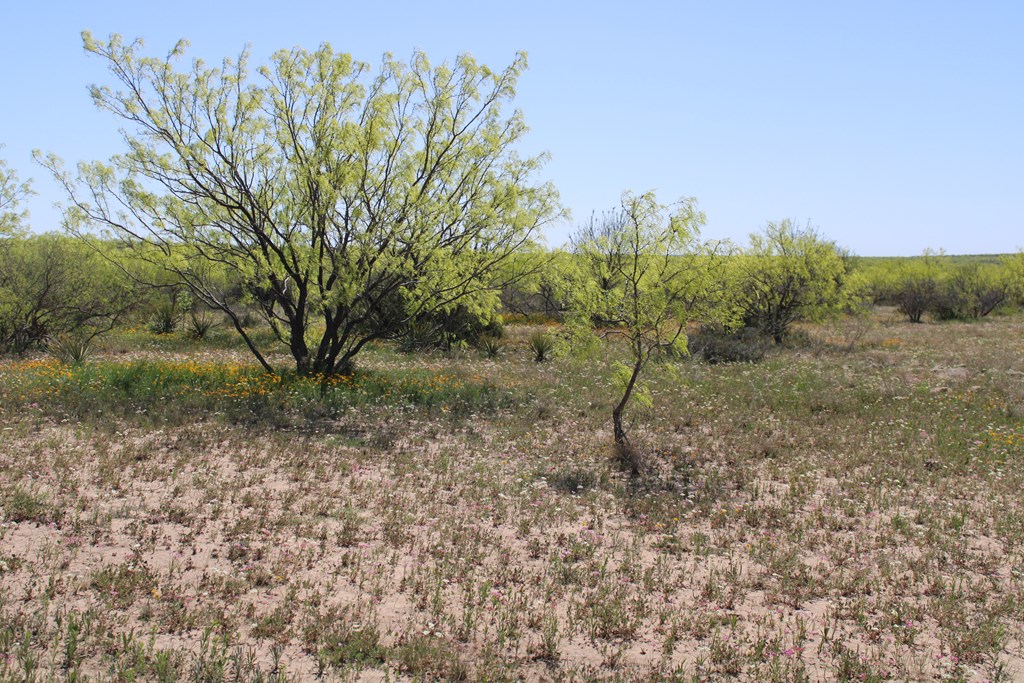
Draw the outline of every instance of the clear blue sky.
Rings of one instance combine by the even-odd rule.
[[[255,62],[281,47],[317,47],[322,41],[374,64],[386,50],[404,57],[419,47],[436,63],[466,51],[495,68],[507,66],[517,50],[527,50],[531,67],[521,80],[517,102],[532,130],[523,151],[547,150],[553,156],[542,177],[555,182],[574,222],[551,227],[547,242],[555,247],[592,211],[614,207],[622,191],[655,189],[663,201],[694,195],[709,217],[704,236],[740,240],[767,223],[789,217],[818,226],[821,232],[860,255],[911,255],[931,246],[953,253],[1006,253],[1024,246],[1024,3],[1012,1],[740,2],[488,2],[193,2],[130,2],[10,2],[2,12],[0,82],[6,97],[0,111],[0,154],[23,177],[34,177],[38,195],[29,204],[36,230],[58,227],[57,187],[31,160],[32,148],[55,152],[69,162],[106,158],[120,151],[115,120],[93,109],[86,86],[108,78],[102,63],[81,51],[80,30],[144,38],[149,53],[162,55],[182,36],[192,41],[191,55],[217,61],[251,43]]]

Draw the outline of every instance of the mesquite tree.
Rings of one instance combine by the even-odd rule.
[[[14,170],[8,170],[5,160],[0,159],[0,238],[16,234],[21,231],[27,212],[18,210],[23,200],[33,193],[30,181],[21,182]]]
[[[686,352],[686,326],[691,321],[724,320],[729,313],[720,295],[723,281],[721,246],[699,241],[699,230],[706,220],[693,199],[684,199],[672,206],[659,205],[654,194],[650,192],[642,195],[624,194],[619,208],[593,220],[573,237],[573,245],[579,273],[571,290],[575,325],[588,328],[598,320],[600,336],[623,338],[629,351],[628,363],[617,366],[616,379],[621,392],[612,411],[613,432],[616,444],[622,448],[628,441],[622,414],[635,395],[642,395],[641,374],[651,360],[666,351]]]
[[[91,88],[95,104],[122,121],[127,151],[107,164],[81,164],[73,180],[52,155],[46,163],[65,186],[71,201],[68,222],[82,234],[92,227],[108,230],[138,257],[159,265],[207,305],[223,311],[267,372],[273,372],[266,350],[244,324],[244,313],[209,273],[232,272],[279,341],[287,347],[300,373],[348,373],[354,358],[369,341],[392,336],[417,317],[462,306],[476,313],[494,310],[498,303],[498,266],[535,237],[541,225],[558,213],[556,192],[549,185],[530,182],[545,157],[518,157],[513,148],[527,130],[520,111],[504,112],[527,61],[521,53],[507,69],[496,73],[464,54],[452,64],[433,65],[418,51],[407,65],[386,55],[378,71],[324,45],[312,52],[300,48],[276,52],[268,64],[250,73],[248,53],[213,68],[196,59],[186,70],[177,68],[187,46],[181,41],[165,59],[141,56],[141,42],[127,44],[117,35],[105,42],[83,33],[85,50],[104,60],[116,84]]]
[[[796,322],[816,319],[841,310],[852,302],[846,282],[848,276],[847,259],[835,243],[824,238],[810,225],[801,229],[790,219],[775,223],[769,223],[762,233],[755,233],[750,236],[750,245],[746,252],[732,260],[733,292],[744,324],[759,331],[780,345]]]

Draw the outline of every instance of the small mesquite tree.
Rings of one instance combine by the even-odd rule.
[[[841,308],[848,300],[845,284],[848,268],[843,254],[834,243],[823,238],[810,226],[801,229],[788,219],[778,223],[769,223],[763,232],[750,235],[750,247],[732,262],[736,302],[744,325],[757,329],[774,340],[775,344],[781,344],[795,322],[818,318]]]
[[[1020,305],[1024,305],[1024,249],[1012,255],[1005,257],[1001,260],[1001,265],[1004,270],[1009,286],[1009,292],[1011,300]]]
[[[407,65],[386,55],[378,71],[324,45],[312,52],[301,49],[279,51],[252,75],[247,52],[214,68],[196,59],[190,69],[177,70],[187,45],[181,41],[165,59],[141,56],[141,42],[126,44],[116,35],[105,43],[83,33],[85,50],[105,61],[117,85],[91,87],[94,103],[125,123],[126,151],[108,164],[79,164],[77,180],[70,178],[53,156],[46,161],[70,196],[69,222],[81,233],[92,225],[110,231],[139,257],[168,271],[206,305],[223,311],[266,371],[274,372],[264,349],[243,323],[244,313],[207,274],[231,270],[302,373],[348,373],[358,352],[371,340],[392,337],[417,317],[462,306],[474,313],[488,313],[498,306],[497,267],[536,236],[540,227],[558,213],[556,194],[550,185],[530,183],[545,157],[518,157],[513,148],[527,130],[521,112],[504,113],[527,61],[521,53],[505,71],[495,72],[464,54],[453,63],[434,66],[418,51]]]
[[[576,329],[592,330],[592,321],[599,320],[602,326],[597,332],[601,336],[623,338],[629,351],[629,364],[618,364],[616,378],[622,391],[612,411],[614,440],[621,449],[629,443],[622,415],[633,398],[646,395],[641,384],[641,375],[651,360],[666,351],[686,352],[686,326],[691,320],[724,321],[727,315],[720,296],[723,260],[718,246],[699,242],[699,230],[706,220],[693,199],[684,199],[671,206],[659,205],[654,192],[641,195],[624,194],[619,209],[593,219],[573,237],[573,246],[578,272],[570,290],[573,303],[573,319]],[[632,462],[635,474],[638,463]]]
[[[133,300],[123,279],[94,252],[67,237],[53,234],[31,235],[27,229],[28,212],[20,209],[22,201],[33,193],[30,181],[20,181],[16,173],[0,159],[0,352],[23,352],[33,348],[42,348],[60,336],[70,335],[87,343],[94,337],[110,329],[124,315]]]
[[[9,351],[20,353],[33,348],[42,348],[61,337],[69,337],[87,344],[95,337],[108,331],[122,319],[138,300],[138,295],[120,272],[98,253],[79,241],[65,235],[49,233],[11,238],[0,252],[0,352]]]
[[[543,249],[531,249],[513,259],[510,265],[517,270],[506,279],[511,283],[502,293],[502,307],[505,312],[527,316],[539,314],[549,318],[561,320],[566,309],[565,274],[571,267],[573,256],[566,251],[558,249],[549,252]]]
[[[940,258],[944,255],[926,249],[922,256],[899,260],[888,275],[887,293],[886,298],[896,306],[899,312],[907,316],[908,320],[913,323],[921,323],[925,313],[934,309],[939,298],[941,290],[948,275]]]

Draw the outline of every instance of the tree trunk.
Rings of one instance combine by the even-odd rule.
[[[622,415],[634,389],[635,385],[643,366],[642,358],[638,356],[635,360],[632,373],[622,397],[613,410],[613,430],[615,442],[617,446],[622,447],[628,444],[628,439],[622,423]]]
[[[617,446],[624,446],[628,441],[625,431],[622,424],[622,412],[621,404],[613,410],[613,423],[614,439]]]

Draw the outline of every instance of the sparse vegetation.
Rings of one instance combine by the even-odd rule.
[[[615,361],[630,357],[625,347],[606,341],[602,355],[534,363],[532,354],[402,354],[385,344],[367,350],[362,373],[324,382],[310,376],[265,374],[240,347],[137,329],[97,339],[89,362],[76,365],[33,356],[0,361],[0,417],[6,441],[0,459],[0,680],[267,680],[350,679],[362,674],[424,680],[702,680],[734,676],[758,680],[1015,680],[1023,673],[1020,563],[1024,547],[1024,480],[1019,316],[955,324],[894,324],[885,310],[858,322],[857,343],[848,345],[835,325],[800,325],[801,343],[774,348],[758,364],[676,359],[673,373],[650,373],[651,408],[633,412],[632,443],[646,460],[637,477],[610,465],[607,385]],[[511,325],[507,343],[522,345],[536,328]]]
[[[40,158],[68,193],[67,235],[31,234],[21,205],[32,189],[0,163],[0,683],[19,681],[644,681],[1024,681],[1024,314],[1024,255],[857,260],[812,229],[772,223],[744,249],[697,240],[704,217],[691,198],[663,207],[652,193],[622,196],[621,206],[581,227],[569,250],[547,251],[534,241],[544,223],[561,214],[553,186],[530,181],[546,159],[515,152],[526,131],[521,113],[507,113],[526,55],[496,73],[467,56],[435,66],[418,50],[407,65],[385,56],[378,73],[329,47],[278,51],[264,68],[248,70],[247,57],[179,70],[183,41],[164,60],[141,55],[142,43],[83,36],[85,49],[105,61],[118,88],[92,87],[94,102],[123,121],[128,152],[68,175],[56,156]]]

